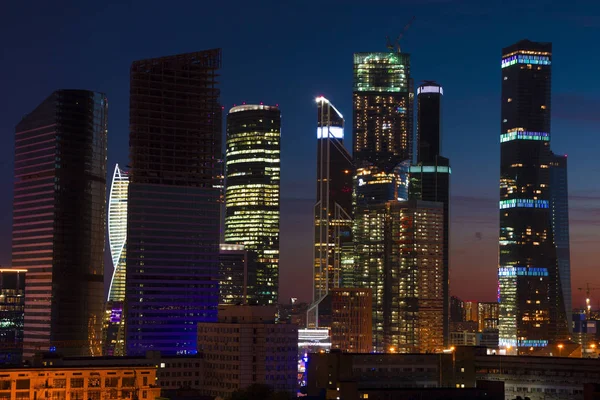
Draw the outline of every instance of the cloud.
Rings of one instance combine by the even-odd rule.
[[[569,120],[583,121],[600,122],[600,115],[597,110],[600,109],[600,99],[574,93],[557,93],[553,95],[553,110],[552,114],[553,118]]]

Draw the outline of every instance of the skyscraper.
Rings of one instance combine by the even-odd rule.
[[[356,246],[357,286],[371,289],[373,294],[373,348],[379,352],[415,352],[438,351],[443,348],[443,205],[437,202],[410,201],[397,201],[358,207],[355,216],[355,227],[354,234]]]
[[[125,299],[126,279],[126,247],[127,225],[127,206],[129,179],[126,171],[122,170],[117,163],[114,172],[109,196],[108,213],[108,232],[110,249],[113,266],[113,272],[106,305],[103,326],[103,355],[116,356],[125,356],[124,342],[124,331],[125,321],[123,317],[123,308]]]
[[[550,166],[550,203],[554,241],[556,249],[560,287],[555,290],[562,290],[562,296],[568,329],[572,333],[572,301],[570,271],[570,243],[569,220],[568,191],[567,156],[554,154]]]
[[[442,132],[441,116],[443,92],[443,88],[434,81],[426,81],[417,88],[417,139],[418,145],[417,164],[410,167],[411,177],[411,197],[426,201],[442,202],[444,212],[443,292],[444,302],[444,339],[447,346],[448,342],[449,324],[450,319],[449,310],[449,242],[450,238],[449,223],[449,205],[450,177],[451,171],[449,159],[441,156]]]
[[[53,93],[20,121],[16,128],[15,147],[12,258],[12,268],[27,270],[24,331],[24,357],[30,357],[37,351],[56,350],[65,355],[100,355],[104,289],[104,248],[106,205],[107,100],[104,94],[83,90],[60,90]]]
[[[561,272],[558,265],[550,204],[552,192],[550,174],[553,157],[550,147],[551,81],[552,44],[523,40],[502,50],[502,66],[501,145],[499,272],[499,326],[501,346],[524,347],[545,346],[549,340],[564,339],[568,334],[567,318],[565,314]]]
[[[357,168],[373,165],[386,172],[390,172],[401,161],[412,159],[413,143],[413,101],[414,97],[410,75],[410,54],[391,51],[378,53],[354,53],[353,121],[353,154]]]
[[[243,244],[247,250],[257,252],[256,288],[256,299],[259,305],[278,304],[279,256],[280,179],[280,144],[281,122],[280,109],[276,106],[270,106],[262,105],[242,105],[231,108],[227,117],[225,220],[225,244]]]
[[[352,181],[353,167],[352,158],[344,146],[344,120],[342,115],[330,101],[320,96],[317,100],[317,179],[316,202],[314,210],[315,226],[315,252],[313,302],[314,311],[318,314],[318,305],[331,290],[341,286],[343,273],[342,268],[342,263],[346,258],[344,250],[351,247],[352,241]],[[315,320],[318,325],[318,316]]]
[[[132,64],[130,74],[130,180],[128,198],[125,313],[126,323],[126,351],[128,355],[144,354],[145,350],[156,350],[168,354],[187,354],[196,352],[196,325],[200,322],[215,321],[217,316],[218,291],[219,213],[218,163],[221,155],[221,109],[217,81],[218,71],[221,65],[221,49],[136,61]]]

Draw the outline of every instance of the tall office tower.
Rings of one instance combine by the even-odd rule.
[[[372,331],[372,290],[359,288],[338,288],[336,289],[331,289],[332,304],[331,344],[333,349],[338,349],[345,352],[356,353],[371,353],[373,348]]]
[[[355,216],[355,229],[354,233],[356,250],[357,286],[371,289],[373,293],[373,346],[375,351],[423,352],[441,350],[443,345],[443,207],[441,203],[410,200],[405,202],[391,201],[386,203],[358,207]]]
[[[12,259],[12,268],[27,270],[23,355],[30,358],[37,351],[55,350],[67,355],[100,355],[104,289],[103,285],[106,201],[107,114],[108,106],[105,94],[83,90],[60,90],[53,93],[20,121],[16,128],[15,148]]]
[[[256,253],[245,249],[244,245],[228,244],[221,244],[219,258],[219,304],[252,304],[255,302],[256,271]]]
[[[318,326],[318,305],[329,293],[331,289],[341,287],[342,278],[344,274],[342,263],[348,260],[348,250],[352,251],[352,181],[353,167],[352,158],[344,146],[344,120],[342,115],[325,97],[318,97],[317,102],[317,174],[316,203],[314,208],[315,228],[315,250],[313,302],[311,310],[314,310],[316,326]],[[353,268],[346,263],[345,272]]]
[[[253,251],[257,253],[256,298],[258,305],[278,304],[279,256],[280,179],[280,146],[281,116],[278,106],[261,105],[236,106],[231,108],[227,117],[225,223],[225,244],[243,244],[247,250]]]
[[[117,163],[114,172],[109,196],[108,211],[108,233],[111,256],[113,264],[113,272],[106,305],[103,326],[103,355],[112,356],[125,356],[125,345],[124,331],[125,321],[123,317],[123,308],[125,299],[126,277],[126,247],[127,225],[127,206],[129,179],[126,171],[122,170]]]
[[[569,332],[572,332],[572,301],[570,271],[570,245],[569,222],[568,191],[567,155],[561,155],[553,154],[553,158],[550,164],[550,203],[554,241],[556,249],[559,276],[565,313]]]
[[[411,197],[422,200],[439,202],[443,203],[444,215],[444,266],[443,271],[444,319],[444,335],[446,346],[448,336],[450,319],[449,302],[449,241],[450,237],[449,224],[449,204],[450,176],[451,172],[449,159],[441,156],[442,132],[441,116],[443,89],[440,85],[433,81],[426,81],[417,88],[417,164],[410,167],[411,177]]]
[[[25,286],[26,270],[10,269],[0,269],[0,322],[0,364],[20,364],[22,355],[25,302]]]
[[[499,269],[498,273],[500,310],[499,325],[501,346],[528,347],[544,346],[551,340],[558,340],[568,337],[567,318],[565,314],[561,272],[558,267],[552,221],[550,168],[553,158],[550,148],[551,86],[551,67],[552,43],[539,43],[523,40],[503,49],[502,64],[501,147]],[[540,295],[545,292],[549,294],[545,297]]]
[[[371,164],[384,172],[389,173],[401,161],[412,159],[413,143],[413,98],[412,81],[410,77],[410,54],[391,51],[383,53],[354,53],[353,121],[353,154],[357,169]]]
[[[143,354],[148,350],[160,351],[167,355],[196,353],[196,326],[199,322],[216,321],[218,297],[219,215],[218,163],[221,153],[221,111],[217,78],[221,62],[221,49],[137,61],[132,64],[130,75],[130,160],[131,164],[128,206],[125,316],[126,320],[126,354],[131,355]]]

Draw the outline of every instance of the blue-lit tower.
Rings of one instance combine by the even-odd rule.
[[[558,267],[552,220],[551,197],[551,167],[553,155],[550,149],[551,81],[552,44],[524,40],[503,49],[502,62],[501,147],[499,265],[498,273],[500,312],[499,319],[500,345],[509,348],[545,346],[549,341],[567,338],[568,329],[563,296],[561,275]]]

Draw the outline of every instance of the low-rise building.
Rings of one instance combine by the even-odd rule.
[[[49,353],[39,354],[34,360],[34,366],[49,366],[71,368],[79,367],[84,368],[107,368],[117,366],[151,366],[156,369],[156,385],[161,388],[161,397],[169,397],[179,390],[195,390],[199,395],[203,380],[203,360],[201,354],[191,355],[168,356],[164,357],[157,351],[148,351],[145,356],[124,356],[118,357],[114,356],[92,357],[64,357],[56,353]]]
[[[258,383],[270,385],[277,391],[287,391],[291,393],[297,391],[298,355],[298,326],[288,323],[275,323],[276,308],[265,306],[246,306],[220,305],[218,311],[218,323],[199,323],[198,328],[198,350],[204,356],[204,370],[203,395],[227,397],[236,390],[244,389],[253,384]]]
[[[48,365],[39,367],[15,368],[0,368],[0,398],[4,400],[33,400],[42,399],[65,400],[89,400],[122,399],[154,400],[160,397],[160,388],[156,382],[156,367],[136,365],[126,366],[101,366],[97,365],[83,366],[61,366]]]

